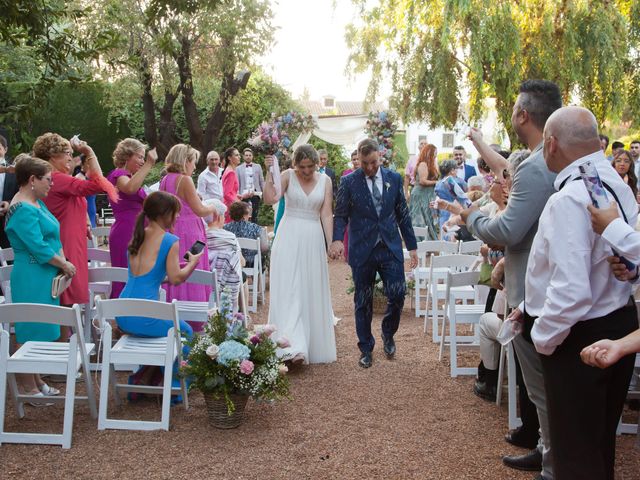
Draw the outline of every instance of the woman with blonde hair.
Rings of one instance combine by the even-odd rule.
[[[166,158],[165,165],[167,173],[160,183],[160,190],[176,195],[181,203],[181,212],[174,226],[174,232],[180,240],[179,255],[181,265],[185,264],[183,256],[197,240],[206,244],[206,237],[204,225],[202,218],[215,213],[215,207],[204,205],[198,195],[192,177],[200,153],[190,146],[183,144],[173,145]],[[205,285],[184,285],[166,285],[167,295],[167,301],[176,300],[207,301],[211,290]],[[210,267],[206,256],[201,256],[196,268],[209,271]],[[196,323],[195,327],[202,326]]]
[[[437,163],[437,148],[432,144],[428,144],[420,150],[417,161],[415,171],[415,185],[411,191],[409,205],[409,210],[413,227],[426,227],[428,231],[429,236],[422,240],[437,240],[439,236],[439,232],[437,215],[437,211],[432,210],[429,205],[435,198],[435,185],[437,184],[439,175]]]
[[[113,162],[116,168],[106,177],[117,189],[119,193],[119,201],[111,204],[115,220],[110,230],[109,239],[109,247],[112,266],[126,268],[128,264],[127,257],[127,247],[132,237],[137,216],[142,209],[143,202],[147,195],[142,186],[144,180],[157,160],[155,149],[148,152],[145,159],[145,145],[136,139],[126,138],[118,143],[113,153]],[[124,286],[122,282],[114,282],[112,286],[111,298],[118,298]]]

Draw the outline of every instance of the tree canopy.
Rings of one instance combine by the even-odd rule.
[[[346,39],[350,48],[349,67],[353,73],[372,72],[368,95],[372,100],[378,92],[383,76],[389,76],[393,91],[391,103],[404,120],[423,120],[434,126],[452,127],[457,121],[473,121],[481,118],[485,98],[494,97],[500,120],[509,130],[511,110],[521,80],[533,78],[547,79],[557,82],[567,101],[575,99],[592,110],[601,124],[607,119],[620,118],[626,113],[640,123],[640,107],[638,62],[640,55],[640,0],[613,0],[607,1],[563,0],[351,0],[360,9],[360,20],[347,26]]]

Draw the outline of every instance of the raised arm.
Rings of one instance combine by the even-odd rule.
[[[130,178],[124,175],[117,178],[116,186],[120,192],[127,194],[135,194],[142,186],[144,180],[155,164],[157,160],[157,154],[155,148],[148,152],[144,163],[136,173]]]
[[[494,150],[483,140],[481,130],[472,127],[469,134],[469,137],[477,151],[478,151],[481,157],[487,164],[497,179],[504,179],[503,172],[508,166],[508,161],[505,159],[498,153]]]
[[[265,158],[265,162],[267,169],[267,174],[263,189],[263,202],[268,205],[273,205],[278,202],[287,189],[289,180],[290,170],[282,172],[281,177],[281,195],[278,197],[275,187],[273,176],[270,168],[275,160],[273,156],[267,155]]]

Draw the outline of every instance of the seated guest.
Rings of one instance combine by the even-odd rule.
[[[208,254],[208,259],[212,271],[216,269],[218,283],[221,289],[228,289],[232,299],[234,311],[238,311],[238,298],[242,282],[242,267],[244,262],[236,236],[231,232],[223,228],[225,215],[227,209],[223,202],[217,199],[204,200],[205,205],[213,205],[217,213],[204,218],[207,223],[206,233]]]
[[[483,192],[488,190],[485,179],[481,175],[477,175],[472,177],[468,179],[468,192],[476,191]]]
[[[181,209],[181,201],[175,196],[165,192],[154,192],[145,198],[142,209],[136,220],[132,239],[128,248],[129,260],[128,279],[119,297],[153,300],[159,300],[159,289],[166,277],[171,285],[178,285],[184,282],[196,268],[203,253],[194,255],[187,251],[188,261],[181,269],[179,256],[180,250],[178,237],[168,232],[172,230]],[[125,333],[145,337],[165,337],[169,329],[173,328],[173,322],[145,317],[132,316],[116,318],[117,325]],[[148,383],[155,369],[144,367],[130,378],[130,383]],[[180,319],[180,330],[188,337],[193,334],[193,329],[184,321]]]
[[[249,221],[251,213],[251,206],[243,202],[235,202],[230,206],[229,213],[231,222],[224,225],[224,229],[235,234],[236,238],[260,239],[261,254],[265,254],[269,249],[269,245],[265,229],[258,225]],[[245,258],[247,267],[252,267],[254,262],[254,257],[257,251],[248,249],[242,249],[242,256]]]

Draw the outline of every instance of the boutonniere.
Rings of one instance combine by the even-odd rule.
[[[385,182],[384,184],[387,189],[391,188],[390,187],[390,183],[389,182]]]

